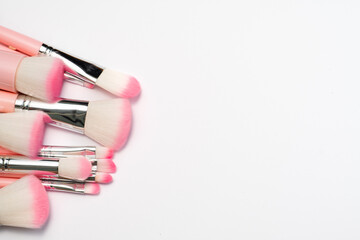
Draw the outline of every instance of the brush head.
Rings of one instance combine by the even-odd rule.
[[[42,112],[38,111],[28,111],[24,112],[4,113],[0,114],[0,146],[12,151],[32,158],[36,157],[42,145],[45,127],[45,123],[44,120],[46,119],[47,115]]]
[[[92,167],[91,163],[87,158],[80,156],[76,156],[78,157],[73,157],[63,158],[59,159],[58,173],[60,177],[68,178],[82,181],[89,177],[91,173]]]
[[[98,159],[112,159],[114,154],[114,153],[113,149],[112,149],[105,147],[100,146],[96,146],[96,153],[95,157]]]
[[[61,60],[56,58],[50,57],[40,56],[42,57],[27,57],[22,60],[18,68],[16,75],[16,79],[15,83],[17,91],[40,99],[48,102],[52,102],[58,99],[62,88],[64,75],[64,65]]]
[[[113,160],[109,159],[97,159],[97,170],[98,172],[111,173],[115,173],[116,171],[116,166]]]
[[[136,78],[133,77],[113,70],[108,69],[104,69],[100,76],[98,78],[96,82],[96,85],[102,88],[119,97],[126,98],[131,98],[137,96],[140,92],[141,90],[140,85]]]
[[[0,190],[0,225],[29,228],[41,228],[47,220],[49,215],[49,202],[47,194],[40,180],[32,175],[28,175],[5,187]]]
[[[116,150],[121,148],[125,143],[127,139],[130,132],[132,119],[132,115],[130,101],[127,99],[119,99],[102,100],[89,102],[88,109],[85,122],[85,135],[86,135],[101,144],[105,146]]]
[[[96,195],[100,193],[100,185],[96,183],[87,183],[85,184],[84,193],[87,194],[92,195]]]
[[[106,173],[97,172],[95,176],[95,181],[99,183],[103,183],[108,184],[106,183],[111,183],[113,180],[112,176],[110,174]]]

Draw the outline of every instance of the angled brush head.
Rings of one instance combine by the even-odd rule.
[[[0,225],[29,228],[41,228],[47,220],[49,215],[49,201],[45,190],[40,180],[32,175],[28,175],[5,187],[0,190]]]
[[[24,112],[4,113],[0,114],[0,146],[1,146],[9,150],[32,158],[36,157],[42,145],[45,127],[45,120],[48,116],[42,112],[38,111],[26,111]]]
[[[96,146],[96,153],[95,157],[98,159],[112,159],[114,154],[114,153],[113,149],[101,146]]]
[[[61,60],[56,58],[50,57],[40,56],[42,57],[27,57],[22,60],[18,68],[16,75],[16,79],[15,83],[17,91],[40,99],[48,102],[52,102],[58,99],[62,88],[64,75],[64,65]]]
[[[101,144],[105,146],[116,150],[121,148],[125,143],[129,135],[131,127],[132,119],[132,114],[130,102],[128,99],[122,99],[118,98],[116,99],[93,101],[89,102],[88,109],[85,122],[85,135],[86,135]]]
[[[98,172],[111,173],[115,173],[116,171],[116,166],[113,160],[109,159],[97,159],[97,170]]]
[[[98,78],[96,82],[96,85],[102,88],[119,97],[126,98],[131,98],[137,96],[140,92],[141,90],[140,85],[136,78],[133,77],[113,70],[108,69],[104,69],[100,76]]]
[[[68,178],[78,180],[84,180],[90,176],[92,168],[91,162],[86,158],[81,156],[75,156],[77,157],[60,158],[59,161],[58,173],[60,177]]]

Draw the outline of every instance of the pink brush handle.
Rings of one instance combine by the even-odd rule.
[[[14,112],[15,110],[15,102],[17,98],[18,94],[14,93],[12,93],[5,91],[1,91],[0,89],[0,113],[7,113]]]
[[[40,47],[42,46],[42,42],[36,40],[14,31],[6,28],[2,26],[0,26],[0,43],[13,48],[30,56],[33,56],[38,55]]]
[[[14,178],[0,177],[0,188],[2,188],[8,185],[13,183],[18,180],[18,178]]]

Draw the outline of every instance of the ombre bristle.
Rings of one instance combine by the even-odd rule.
[[[5,187],[0,190],[0,225],[29,228],[41,228],[47,220],[49,215],[49,201],[45,190],[40,180],[32,175],[28,175]]]
[[[111,183],[113,180],[112,176],[110,174],[106,173],[97,172],[95,177],[95,181],[99,183],[103,183],[108,184],[106,183]]]
[[[108,69],[104,69],[100,76],[99,77],[96,82],[96,85],[106,90],[119,97],[126,98],[131,98],[136,96],[140,93],[141,89],[140,85],[136,78],[133,77],[123,73]]]
[[[116,171],[116,166],[113,160],[109,159],[97,159],[97,171],[101,172],[110,173],[115,173]]]
[[[96,195],[100,193],[100,185],[96,183],[87,183],[85,184],[84,193],[87,194],[92,195]]]
[[[99,159],[112,159],[114,154],[114,150],[113,149],[101,146],[96,146],[96,158]]]
[[[58,172],[59,176],[66,178],[78,180],[84,180],[90,176],[92,168],[92,166],[90,162],[87,158],[80,156],[75,156],[77,157],[60,158],[59,163]]]

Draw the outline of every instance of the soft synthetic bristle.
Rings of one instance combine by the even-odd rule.
[[[100,185],[96,183],[87,183],[85,184],[84,193],[86,194],[95,195],[99,194],[100,190]]]
[[[115,173],[116,171],[116,166],[113,160],[109,159],[97,159],[97,171],[107,173]]]
[[[0,225],[29,228],[41,228],[47,220],[49,215],[49,201],[45,190],[40,180],[30,174],[5,187],[0,190]]]
[[[131,106],[130,101],[126,99],[119,99],[104,100],[96,101],[89,102],[88,109],[85,122],[85,135],[105,146],[116,150],[121,148],[125,143],[128,137],[131,128],[132,118]]]
[[[141,90],[140,85],[136,78],[133,77],[113,70],[108,69],[104,69],[100,76],[98,78],[96,82],[96,85],[106,90],[119,97],[128,98],[134,97],[138,95],[139,94]]]
[[[95,177],[95,181],[99,183],[111,183],[113,180],[112,176],[110,174],[106,173],[97,172]]]
[[[38,111],[31,111],[27,112],[22,112],[6,113],[0,114],[0,145],[5,148],[14,152],[34,158],[36,157],[42,145],[44,133],[45,126],[44,119],[46,115],[42,112]]]
[[[105,147],[100,146],[96,146],[96,158],[99,159],[112,159],[114,154],[114,151],[112,149]]]
[[[18,68],[16,75],[16,82],[15,82],[17,91],[21,92],[28,95],[41,99],[45,101],[52,102],[58,99],[62,88],[64,75],[64,66],[63,62],[59,59],[51,57],[46,57],[27,57],[22,60]]]
[[[61,177],[73,179],[78,180],[84,180],[90,176],[92,168],[92,166],[90,162],[87,158],[80,156],[75,157],[61,158],[59,161],[58,173]]]

